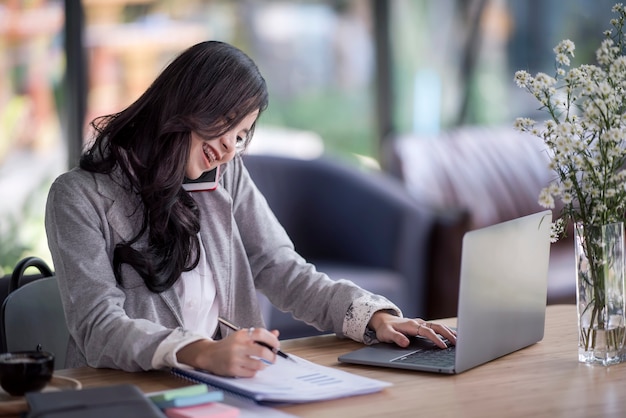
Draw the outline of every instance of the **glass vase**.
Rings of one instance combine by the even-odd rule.
[[[601,226],[575,224],[575,245],[577,284],[578,327],[579,333],[578,356],[580,362],[607,366],[621,362],[624,358],[625,328],[624,289],[624,224],[620,222]]]

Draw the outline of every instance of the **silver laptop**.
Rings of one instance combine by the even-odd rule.
[[[450,374],[460,373],[535,343],[543,339],[544,331],[550,245],[551,211],[548,210],[466,233],[463,240],[457,320],[457,345],[442,350],[424,338],[415,337],[409,347],[401,348],[393,344],[382,343],[365,347],[338,357],[341,362]]]

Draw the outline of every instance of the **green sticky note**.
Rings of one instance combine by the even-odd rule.
[[[169,401],[178,398],[199,395],[208,392],[208,387],[204,384],[196,384],[188,386],[164,391],[150,395],[149,394],[149,398],[154,402],[160,402]]]
[[[212,391],[197,395],[180,397],[167,401],[153,401],[154,404],[161,409],[174,408],[187,407],[210,403],[216,402],[220,402],[224,400],[223,392],[219,391]]]

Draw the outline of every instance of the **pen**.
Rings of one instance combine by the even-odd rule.
[[[279,349],[275,349],[268,344],[262,341],[256,341],[254,342],[269,349],[277,355],[288,360],[295,361],[285,353]],[[222,324],[231,329],[237,331],[241,330],[241,327],[240,327],[221,317],[218,317],[218,321]]]

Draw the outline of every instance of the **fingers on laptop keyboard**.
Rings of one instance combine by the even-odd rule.
[[[456,344],[456,330],[450,328],[445,325],[441,324],[432,324],[432,328],[438,335],[446,344],[447,346]]]

